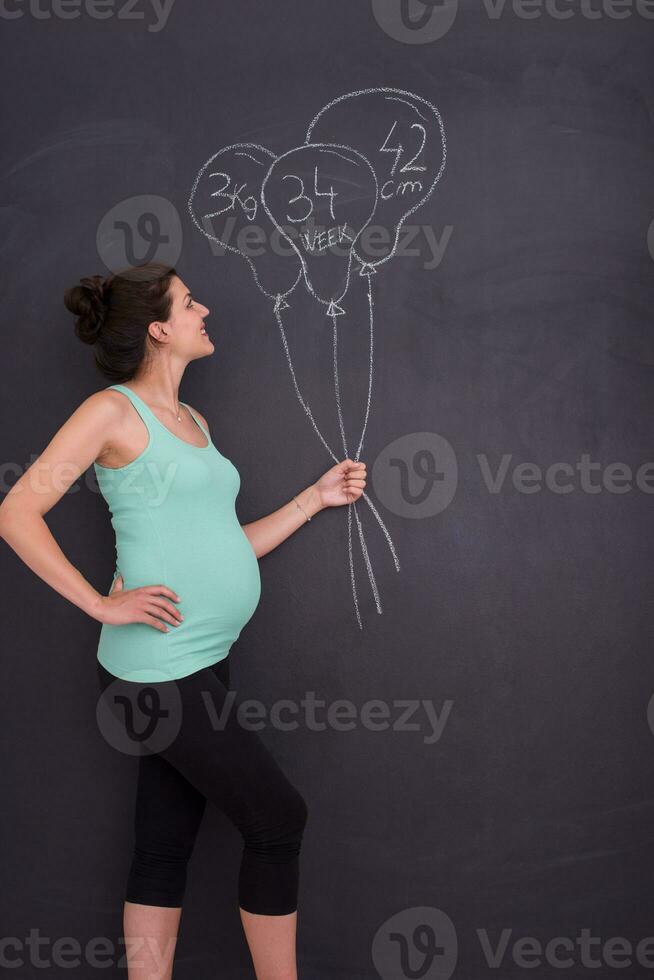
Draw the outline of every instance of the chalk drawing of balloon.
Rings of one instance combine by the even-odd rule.
[[[261,205],[261,188],[263,179],[276,157],[273,153],[260,145],[248,143],[237,143],[222,149],[209,158],[196,177],[188,203],[189,212],[196,226],[207,238],[240,255],[249,262],[256,283],[261,292],[272,299],[289,294],[297,284],[302,274],[298,256],[271,221]]]
[[[364,237],[354,246],[353,254],[366,267],[377,267],[390,259],[395,252],[402,223],[429,199],[444,171],[446,160],[446,138],[441,116],[435,105],[423,98],[405,90],[381,87],[360,90],[338,97],[323,108],[310,123],[306,136],[306,144],[321,142],[340,142],[357,149],[369,160],[375,171],[379,184],[379,198],[374,223],[387,233],[386,241],[379,242],[379,234],[368,244]]]
[[[273,223],[292,245],[300,259],[306,287],[315,298],[328,307],[328,315],[333,314],[348,288],[353,246],[374,215],[378,197],[377,180],[373,167],[362,153],[340,143],[316,143],[302,145],[276,157],[262,183],[261,198],[264,209]]]

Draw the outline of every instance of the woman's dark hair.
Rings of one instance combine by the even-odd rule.
[[[149,334],[148,327],[152,321],[168,321],[173,301],[168,291],[172,277],[177,274],[174,267],[161,263],[149,263],[117,271],[105,278],[100,275],[81,278],[79,284],[67,289],[64,294],[64,305],[76,316],[75,335],[85,343],[94,345],[96,366],[102,374],[116,384],[133,379],[146,355],[148,342],[154,347],[160,346],[160,342]]]

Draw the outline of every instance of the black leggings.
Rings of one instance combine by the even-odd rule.
[[[180,679],[153,683],[126,681],[113,676],[97,661],[103,711],[114,727],[110,742],[126,741],[124,751],[139,755],[138,786],[135,810],[135,845],[125,896],[128,902],[157,906],[182,907],[188,865],[207,800],[222,809],[242,835],[243,845],[238,886],[238,903],[247,912],[270,915],[288,914],[297,910],[300,847],[307,816],[306,802],[286,776],[257,733],[241,724],[236,715],[237,697],[226,716],[229,691],[229,658]],[[154,719],[157,727],[138,725],[137,718]]]

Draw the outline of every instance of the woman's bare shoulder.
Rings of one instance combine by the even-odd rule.
[[[113,389],[101,389],[87,396],[78,407],[77,412],[82,412],[87,415],[93,414],[109,422],[123,418],[128,405],[126,397]]]

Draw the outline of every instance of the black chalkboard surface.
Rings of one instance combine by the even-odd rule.
[[[216,4],[209,2],[16,3],[0,10],[6,42],[3,64],[3,492],[7,492],[83,399],[106,384],[75,337],[62,292],[81,277],[153,260],[171,261],[209,310],[214,354],[188,367],[179,395],[206,416],[215,444],[241,472],[238,517],[243,524],[274,511],[346,455],[367,462],[369,484],[357,505],[324,510],[261,560],[262,602],[229,655],[240,695],[264,707],[260,733],[308,801],[298,932],[299,976],[319,980],[557,976],[561,973],[642,976],[652,965],[650,894],[654,668],[651,662],[651,561],[654,248],[652,4],[603,0],[484,3],[393,0]],[[48,588],[6,547],[0,708],[4,724],[2,832],[9,843],[1,917],[23,977],[41,976],[28,936],[38,929],[51,976],[70,975],[55,940],[72,936],[85,978],[93,972],[88,942],[106,937],[105,977],[123,976],[120,913],[130,846],[135,761],[113,752],[97,729],[94,656],[100,625]],[[253,976],[235,902],[241,840],[223,813],[208,810],[192,864],[175,978]],[[46,520],[66,556],[97,589],[108,590],[113,572],[113,533],[91,469],[75,482]]]

